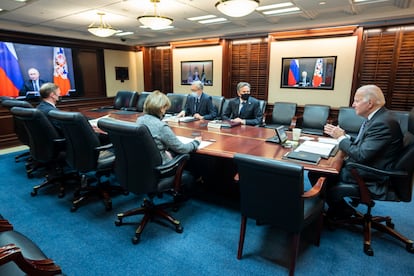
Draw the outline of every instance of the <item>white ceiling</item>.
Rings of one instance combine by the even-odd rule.
[[[352,0],[326,0],[326,5],[319,5],[320,0],[292,0],[292,2],[301,9],[302,13],[280,16],[266,16],[256,11],[249,15],[241,18],[234,18],[223,15],[215,7],[215,3],[219,0],[161,0],[158,5],[158,9],[161,15],[173,18],[173,29],[156,31],[142,28],[136,18],[154,10],[149,0],[30,0],[25,3],[20,3],[13,0],[0,0],[0,8],[4,9],[0,14],[0,29],[50,35],[68,38],[73,38],[129,45],[161,45],[171,41],[187,40],[212,37],[250,37],[254,34],[300,29],[356,24],[370,25],[384,22],[409,23],[414,23],[414,5],[412,0],[386,0],[376,3],[355,5]],[[96,12],[105,12],[104,20],[118,30],[133,31],[133,35],[125,36],[124,41],[115,36],[104,38],[95,37],[87,31],[87,26],[98,19]],[[187,20],[190,17],[200,16],[209,14],[226,18],[227,23],[205,25]],[[283,2],[287,0],[260,0],[260,6],[268,5]]]

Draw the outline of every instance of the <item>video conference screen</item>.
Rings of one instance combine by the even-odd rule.
[[[28,73],[29,69],[34,68],[40,73],[39,79],[45,82],[54,82],[61,88],[61,96],[73,96],[77,95],[75,83],[72,55],[72,49],[61,47],[35,45],[5,42],[0,42],[0,96],[6,96],[17,97],[25,95],[27,89],[23,89],[25,84],[31,81]]]

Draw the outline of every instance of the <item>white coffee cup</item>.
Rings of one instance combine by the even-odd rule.
[[[292,131],[292,138],[294,141],[298,141],[300,138],[301,133],[301,129],[299,128],[293,128]]]

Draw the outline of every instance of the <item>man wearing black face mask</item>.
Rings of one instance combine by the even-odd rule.
[[[56,109],[56,103],[59,101],[60,97],[60,89],[56,84],[52,83],[44,83],[40,88],[40,95],[42,99],[41,103],[37,106],[37,110],[38,109],[47,115],[51,110]]]
[[[262,121],[262,113],[260,109],[259,101],[250,95],[250,84],[246,82],[240,82],[237,86],[237,91],[238,97],[231,100],[230,101],[222,117],[223,120],[231,120],[235,122],[239,122],[244,125],[259,125]]]

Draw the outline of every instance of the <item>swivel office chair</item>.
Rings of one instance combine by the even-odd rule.
[[[304,110],[303,115],[301,119],[302,121],[301,126],[303,134],[304,133],[323,136],[324,127],[328,120],[329,115],[330,107],[326,105],[308,104],[304,106]]]
[[[346,183],[340,183],[333,188],[328,190],[328,194],[339,195],[342,197],[352,197],[354,205],[358,203],[366,206],[367,210],[365,214],[355,211],[356,216],[347,219],[332,221],[333,225],[341,225],[345,224],[358,225],[362,225],[364,234],[364,239],[363,250],[366,255],[373,256],[374,252],[371,246],[371,232],[372,228],[389,235],[404,243],[407,251],[414,254],[413,241],[404,236],[395,230],[394,224],[389,216],[373,216],[371,212],[376,200],[389,201],[398,203],[403,202],[410,202],[412,199],[412,192],[414,181],[414,108],[410,112],[408,120],[408,128],[404,138],[404,148],[392,169],[382,170],[356,163],[347,163],[352,169],[353,176],[357,180],[358,186]],[[360,170],[370,172],[370,173],[387,177],[387,182],[380,184],[389,186],[388,192],[385,197],[380,199],[375,198],[369,191],[366,184],[374,185],[376,184],[373,180],[365,179],[357,172]]]
[[[233,159],[237,165],[239,174],[241,220],[240,237],[237,258],[241,260],[246,229],[247,218],[255,219],[260,224],[268,224],[284,230],[293,235],[291,249],[289,275],[294,274],[301,233],[304,228],[314,222],[317,222],[317,228],[315,244],[319,246],[323,218],[322,214],[324,202],[320,195],[325,181],[324,177],[319,178],[317,182],[310,191],[304,192],[304,168],[300,165],[265,158],[242,154],[236,154]]]
[[[113,106],[105,106],[101,108],[115,109],[118,109],[135,108],[138,98],[139,95],[134,91],[118,91],[114,99],[114,103]]]
[[[168,97],[171,103],[171,104],[170,108],[165,112],[168,114],[176,114],[180,112],[184,109],[186,101],[187,101],[188,94],[168,93],[167,92],[167,97]]]
[[[225,98],[222,96],[210,96],[212,97],[212,101],[215,108],[216,108],[217,114],[216,118],[221,118],[222,111],[223,109],[223,105]]]
[[[10,112],[19,120],[23,122],[29,137],[30,154],[35,161],[41,164],[46,170],[46,180],[39,185],[34,186],[31,195],[33,196],[37,195],[39,189],[55,184],[59,184],[59,197],[63,197],[65,195],[64,182],[68,179],[76,179],[76,175],[71,172],[65,173],[64,169],[66,165],[64,158],[65,146],[65,140],[60,136],[55,128],[43,112],[35,108],[31,108],[13,107]]]
[[[114,223],[118,226],[122,225],[124,218],[135,215],[144,214],[132,240],[133,244],[137,244],[140,240],[141,235],[148,221],[158,216],[167,220],[173,225],[177,233],[183,233],[183,228],[180,222],[167,213],[164,209],[175,207],[180,203],[181,187],[183,183],[189,184],[192,180],[191,175],[183,171],[185,163],[189,158],[188,154],[177,155],[174,159],[162,165],[162,158],[153,138],[146,126],[137,126],[136,124],[110,119],[104,118],[98,121],[99,128],[107,132],[114,146],[116,158],[115,172],[118,180],[128,191],[138,195],[145,194],[148,196],[144,201],[140,208],[135,209],[120,213],[117,216],[118,220]],[[154,202],[154,197],[164,193],[169,193],[173,195],[174,201],[157,205]]]
[[[18,119],[14,116],[13,115],[14,130],[20,142],[24,145],[29,145],[29,138],[23,122]],[[2,106],[3,106],[9,109],[16,106],[21,107],[27,108],[31,108],[33,107],[29,102],[21,100],[9,99],[5,99],[1,101]],[[20,159],[25,157],[30,159],[30,151],[27,151],[15,157],[15,161],[19,163]],[[26,162],[26,168],[28,175],[35,169],[33,168],[32,167],[33,163],[29,159],[27,164]]]
[[[295,118],[296,111],[297,105],[296,103],[284,102],[275,102],[273,108],[271,121],[270,122],[265,124],[266,129],[267,128],[273,128],[275,129],[280,126],[284,126],[285,130],[290,130],[290,129],[295,127],[296,122],[294,118]]]
[[[92,196],[96,195],[103,198],[105,207],[107,211],[112,210],[112,201],[110,195],[112,191],[124,192],[121,186],[110,185],[109,181],[104,182],[100,181],[103,176],[109,176],[113,170],[113,166],[115,158],[114,154],[110,150],[113,146],[110,144],[102,145],[97,135],[89,123],[85,116],[78,112],[70,112],[55,110],[49,111],[49,116],[57,122],[61,128],[66,140],[66,153],[65,158],[68,165],[82,175],[80,186],[75,192],[75,198],[72,203],[71,212],[76,211],[79,207],[81,203],[87,200]],[[92,185],[95,181],[97,185]]]
[[[139,96],[136,107],[136,111],[139,112],[143,112],[143,109],[145,101],[148,95],[149,95],[153,92],[148,92],[144,91],[140,93]]]
[[[365,120],[363,117],[359,116],[355,113],[355,109],[352,107],[341,107],[339,108],[338,117],[338,124],[341,128],[345,130],[346,134],[350,135],[352,137],[356,138],[362,124]]]

